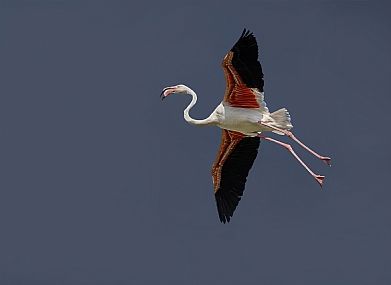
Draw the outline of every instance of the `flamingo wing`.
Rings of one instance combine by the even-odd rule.
[[[222,139],[216,160],[212,168],[212,177],[214,185],[214,193],[220,221],[224,223],[229,222],[242,196],[249,171],[251,168],[257,155],[260,142],[260,137],[247,137],[241,133],[222,129]]]
[[[226,89],[223,101],[227,103],[232,107],[247,108],[254,108],[258,109],[262,112],[269,112],[263,100],[264,84],[262,68],[260,63],[258,60],[258,45],[254,35],[245,29],[237,42],[228,53],[223,60],[222,65],[226,79]]]

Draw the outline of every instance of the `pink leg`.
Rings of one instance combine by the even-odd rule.
[[[288,144],[286,144],[277,140],[258,134],[258,137],[262,138],[269,141],[274,142],[278,144],[283,146],[289,150],[295,157],[305,168],[316,180],[320,185],[322,188],[323,184],[323,178],[324,180],[325,176],[318,175],[313,172],[298,156],[293,150],[291,146]]]
[[[258,123],[273,129],[283,133],[294,140],[304,148],[317,157],[322,160],[328,165],[331,166],[329,162],[330,160],[330,158],[329,157],[325,157],[318,154],[305,145],[299,140],[289,131],[283,130],[276,127],[270,125],[266,123],[259,121]]]

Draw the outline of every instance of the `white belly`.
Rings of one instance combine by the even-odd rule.
[[[217,124],[220,128],[239,132],[251,136],[257,136],[258,132],[267,131],[271,131],[271,129],[264,126],[258,123],[260,121],[267,123],[272,123],[273,119],[267,114],[261,114],[258,110],[254,109],[239,108],[235,108],[225,105],[225,106],[221,104],[215,109],[219,119],[219,123]]]

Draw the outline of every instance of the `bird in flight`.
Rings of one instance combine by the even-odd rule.
[[[219,126],[222,130],[222,138],[218,154],[212,168],[212,178],[214,185],[214,192],[219,218],[222,223],[229,222],[243,194],[247,177],[257,155],[261,138],[281,145],[288,149],[295,157],[316,180],[322,187],[324,176],[316,174],[299,158],[290,145],[262,135],[262,132],[271,132],[281,135],[286,135],[295,141],[314,155],[329,165],[330,158],[319,155],[301,142],[289,131],[292,127],[289,113],[284,107],[270,114],[264,99],[264,84],[262,68],[258,58],[258,46],[255,36],[244,28],[242,35],[225,57],[222,64],[226,80],[226,89],[223,100],[207,118],[202,120],[192,119],[189,114],[190,109],[196,104],[197,94],[190,88],[182,84],[164,88],[161,94],[162,100],[171,94],[188,94],[192,96],[192,100],[184,112],[184,118],[189,124],[197,126]]]

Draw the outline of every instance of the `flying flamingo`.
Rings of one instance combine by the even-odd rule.
[[[316,174],[299,158],[290,145],[262,135],[261,132],[271,132],[281,135],[286,135],[291,138],[314,155],[329,165],[330,158],[321,156],[300,142],[289,130],[293,127],[290,121],[290,115],[284,107],[270,114],[264,99],[264,82],[261,64],[258,60],[258,46],[254,35],[245,29],[237,42],[224,58],[222,65],[226,80],[226,89],[223,101],[219,104],[209,117],[200,121],[190,117],[189,111],[196,103],[198,97],[192,89],[182,84],[164,88],[161,94],[162,100],[171,94],[188,94],[192,96],[192,101],[184,111],[184,118],[189,124],[197,126],[219,126],[222,130],[222,138],[218,154],[212,168],[212,178],[214,185],[214,193],[220,221],[224,223],[229,222],[243,194],[247,176],[257,155],[261,138],[281,145],[288,149],[295,157],[316,180],[322,187],[324,176]]]

